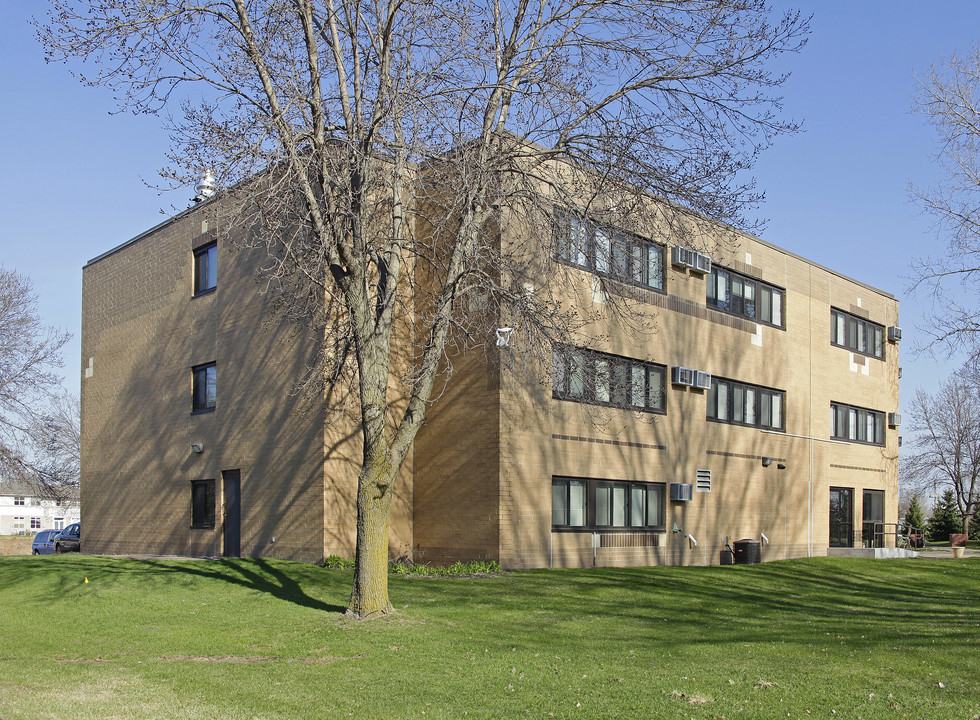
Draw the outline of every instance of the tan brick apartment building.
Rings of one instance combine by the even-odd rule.
[[[474,354],[454,359],[455,376],[433,405],[398,481],[391,528],[391,553],[434,562],[493,557],[507,567],[719,563],[726,540],[757,539],[763,560],[826,554],[831,545],[891,544],[874,527],[897,516],[898,303],[892,296],[748,235],[688,251],[668,239],[645,239],[570,218],[556,253],[557,267],[569,276],[586,302],[604,303],[597,276],[623,294],[631,308],[656,319],[656,331],[641,337],[603,330],[601,347],[556,355],[550,382],[528,383]],[[191,209],[89,262],[83,272],[82,513],[88,552],[270,556],[315,561],[330,553],[353,555],[354,502],[359,446],[353,425],[329,419],[327,400],[311,403],[291,392],[295,378],[306,369],[313,349],[292,328],[268,324],[272,299],[254,279],[260,256],[237,250],[211,226],[206,205]]]

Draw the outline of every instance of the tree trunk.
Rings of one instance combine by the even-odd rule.
[[[384,461],[378,458],[365,461],[358,480],[357,515],[357,541],[353,587],[346,615],[361,620],[370,619],[387,615],[392,609],[388,594],[388,571],[389,529],[393,473]]]

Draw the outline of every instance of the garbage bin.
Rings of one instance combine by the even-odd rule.
[[[759,564],[761,561],[761,546],[759,540],[749,539],[743,539],[734,542],[734,560],[735,564]]]

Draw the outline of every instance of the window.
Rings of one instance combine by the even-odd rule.
[[[885,413],[837,403],[831,403],[831,437],[836,439],[880,445],[885,445]]]
[[[23,496],[15,496],[13,505],[18,506],[22,506],[26,505],[26,498]]]
[[[213,242],[194,251],[194,296],[200,295],[213,291],[216,287],[216,254],[217,244]]]
[[[212,479],[192,481],[192,528],[213,528],[215,524],[215,481]]]
[[[25,530],[25,517],[21,516],[13,516],[13,530]]]
[[[53,525],[53,530],[62,530],[64,527],[64,518],[54,518]]]
[[[707,419],[716,421],[779,430],[784,430],[784,391],[713,377],[707,400]]]
[[[563,263],[583,268],[619,281],[647,288],[664,290],[664,250],[663,246],[624,232],[600,226],[567,213],[556,216],[556,259]]]
[[[783,327],[783,290],[744,275],[714,265],[706,280],[706,305],[777,327]]]
[[[561,347],[553,350],[553,394],[555,398],[650,412],[665,412],[664,395],[666,368],[660,365],[578,348]]]
[[[30,520],[30,526],[32,530],[41,530],[41,517],[32,517]]]
[[[884,347],[885,331],[884,327],[842,311],[831,308],[831,345],[842,347],[861,354],[877,358],[884,359]]]
[[[202,412],[213,411],[216,406],[216,366],[214,362],[192,368],[193,386],[192,391],[193,397],[192,404],[193,412]]]
[[[664,525],[664,506],[665,484],[655,483],[554,477],[552,486],[553,494],[553,528],[558,529],[585,529],[616,528],[639,530],[662,529]]]

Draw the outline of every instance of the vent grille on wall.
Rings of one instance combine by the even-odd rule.
[[[698,469],[696,472],[696,490],[699,492],[711,492],[711,471],[706,469]]]

